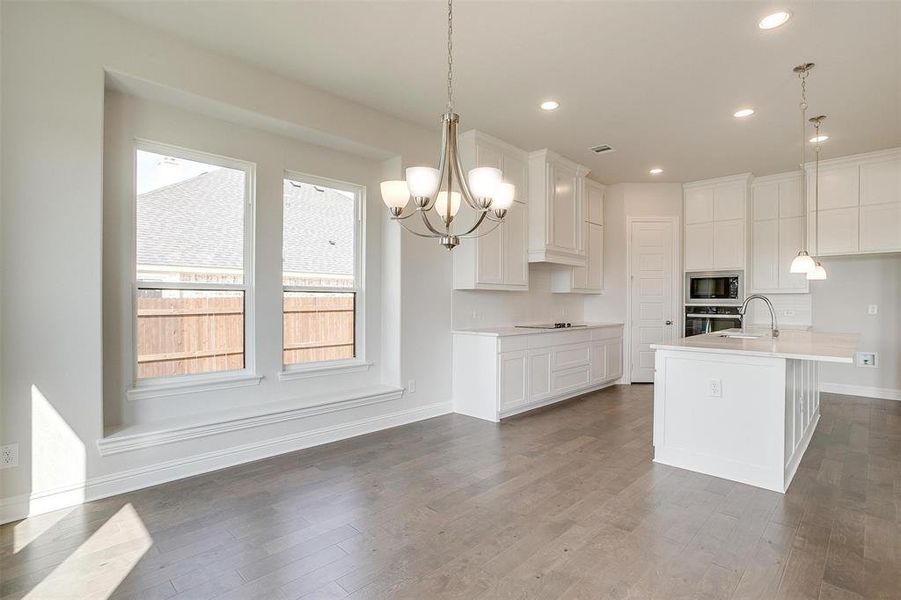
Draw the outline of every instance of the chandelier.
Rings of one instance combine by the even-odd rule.
[[[808,107],[806,91],[806,80],[811,70],[815,67],[815,63],[804,63],[797,66],[792,70],[799,76],[801,87],[801,100],[799,104],[801,115],[801,141],[800,164],[801,174],[801,195],[802,201],[806,206],[807,198],[807,183],[805,157],[805,151],[807,142],[806,135],[807,122],[806,111]],[[807,230],[806,221],[803,234],[804,245],[790,265],[790,273],[806,274],[807,280],[823,280],[827,278],[825,270],[819,261],[810,256],[807,250]],[[821,140],[819,134],[820,122],[827,117],[822,115],[810,119],[816,130],[815,145],[816,154],[815,185],[815,210],[814,215],[817,252],[819,239],[818,222],[818,170],[820,146]]]
[[[438,168],[415,166],[406,169],[406,180],[381,181],[382,198],[393,220],[415,235],[422,237],[438,239],[440,244],[450,250],[459,244],[461,238],[481,237],[497,228],[513,205],[515,188],[512,184],[504,182],[501,170],[493,167],[481,167],[470,170],[465,178],[458,151],[457,134],[459,115],[454,112],[453,93],[453,13],[452,0],[448,0],[447,11],[447,106],[442,118],[442,141]],[[458,228],[454,221],[463,201],[476,213],[470,227]],[[417,231],[404,222],[419,213],[426,231]],[[403,214],[412,196],[413,210]],[[486,220],[491,222],[482,227]]]

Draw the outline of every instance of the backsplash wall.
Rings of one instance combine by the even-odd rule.
[[[533,263],[529,265],[529,292],[514,291],[455,290],[452,293],[452,328],[457,329],[502,326],[530,323],[563,321],[578,322],[583,320],[584,294],[560,294],[550,292],[550,275],[554,266],[543,263]]]

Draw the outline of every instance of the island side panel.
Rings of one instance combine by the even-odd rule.
[[[655,363],[654,436],[655,462],[695,471],[784,493],[785,439],[786,360],[729,353],[665,350],[656,350]]]
[[[785,458],[784,489],[788,489],[813,435],[820,418],[818,377],[819,363],[812,361],[789,359],[786,363],[786,396]]]
[[[498,413],[499,405],[497,394],[498,368],[498,338],[493,336],[454,334],[453,339],[453,370],[452,392],[454,412],[494,422],[499,421]]]

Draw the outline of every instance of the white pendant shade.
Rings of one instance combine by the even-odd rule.
[[[808,280],[827,280],[827,274],[824,268],[821,264],[817,262],[814,269],[810,272],[808,272],[807,277]]]
[[[502,210],[507,210],[511,208],[513,204],[515,196],[515,186],[509,183],[501,182],[497,187],[491,206],[491,208],[497,211]]]
[[[790,267],[790,273],[809,273],[814,270],[816,264],[812,257],[805,251],[802,250],[793,260]]]
[[[406,169],[406,179],[410,193],[413,197],[424,198],[433,198],[439,186],[439,171],[435,168],[418,166],[420,167],[411,167]]]
[[[489,167],[479,167],[469,171],[468,176],[468,180],[470,191],[475,198],[494,198],[498,187],[502,182],[502,173],[500,169]]]
[[[382,198],[384,203],[389,209],[393,208],[402,209],[409,203],[410,193],[406,182],[401,180],[393,180],[391,181],[384,181],[380,183]]]
[[[447,191],[442,191],[438,193],[435,205],[436,212],[443,220],[447,221],[446,217],[447,213]],[[458,192],[451,192],[450,216],[453,218],[459,210],[461,202],[461,194]]]

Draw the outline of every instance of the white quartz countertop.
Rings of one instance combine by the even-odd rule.
[[[572,332],[581,331],[589,329],[612,327],[622,327],[624,323],[614,322],[597,322],[595,323],[579,323],[579,327],[552,329],[542,329],[513,327],[511,326],[452,330],[453,335],[454,334],[492,336],[498,337],[503,336],[529,335],[549,333]]]
[[[760,328],[752,327],[744,330],[733,329],[678,339],[670,343],[652,344],[651,348],[658,349],[731,354],[741,354],[770,357],[841,363],[852,363],[859,339],[859,334],[834,333],[811,330],[806,331],[790,330],[782,330],[777,338],[771,337],[769,328]],[[721,337],[725,334],[745,334],[759,337],[752,339]]]

